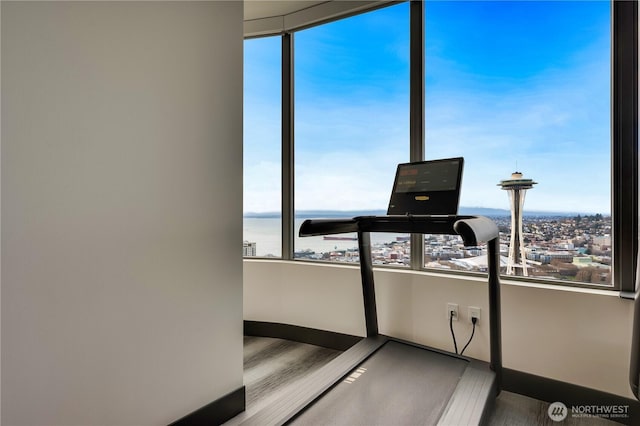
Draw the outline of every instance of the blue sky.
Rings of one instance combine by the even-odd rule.
[[[426,3],[426,158],[466,157],[461,205],[472,207],[508,208],[508,196],[495,185],[517,169],[539,183],[527,195],[525,210],[570,211],[607,214],[610,210],[610,25],[609,2],[480,2],[443,1]],[[408,81],[409,75],[408,4],[402,4],[295,33],[296,123],[296,209],[386,209],[396,164],[408,161]],[[280,200],[280,38],[248,40],[245,44],[245,211],[278,211]]]

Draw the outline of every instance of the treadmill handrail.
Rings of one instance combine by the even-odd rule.
[[[308,219],[303,222],[299,230],[299,236],[301,237],[325,235],[338,234],[343,233],[356,232],[359,230],[357,221],[354,217],[349,219]]]
[[[300,237],[336,234],[354,232],[383,232],[429,234],[459,234],[462,238],[465,246],[470,247],[485,243],[499,236],[499,230],[496,224],[488,218],[481,216],[422,216],[408,215],[406,216],[362,216],[353,218],[325,219],[309,219],[304,221],[299,231]]]
[[[477,246],[482,243],[486,243],[494,239],[499,237],[499,229],[493,221],[483,216],[470,217],[472,218],[458,220],[454,224],[454,229],[462,238],[466,246]]]

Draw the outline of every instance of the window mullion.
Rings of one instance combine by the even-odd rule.
[[[424,1],[410,1],[410,122],[410,161],[414,162],[424,160],[424,146],[425,124],[424,116],[425,96],[424,84],[425,80],[425,73],[424,10]],[[421,269],[424,265],[424,236],[419,234],[411,234],[410,265],[412,269]]]
[[[613,3],[613,44],[612,133],[613,146],[612,151],[612,185],[613,251],[614,284],[625,296],[635,291],[636,260],[638,249],[638,93],[638,3],[634,1],[615,1]]]
[[[293,34],[285,33],[282,38],[282,130],[281,134],[282,140],[281,168],[282,188],[282,259],[293,260],[294,246],[294,226],[295,220],[294,187],[294,100]]]

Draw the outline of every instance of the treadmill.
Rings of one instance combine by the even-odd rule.
[[[325,366],[308,376],[271,404],[245,420],[242,424],[261,426],[287,424],[312,425],[480,425],[487,421],[500,390],[502,377],[499,270],[499,231],[494,222],[483,216],[461,216],[445,212],[457,209],[462,168],[462,158],[399,164],[387,216],[361,216],[345,219],[323,219],[305,220],[300,229],[299,236],[313,236],[357,232],[366,329],[367,336]],[[490,359],[488,363],[379,334],[370,238],[370,232],[461,235],[465,246],[476,246],[485,241],[488,245],[488,278]],[[416,211],[437,211],[432,214],[410,214]],[[426,207],[431,200],[436,205]]]

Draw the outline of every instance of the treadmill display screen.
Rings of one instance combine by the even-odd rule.
[[[437,191],[455,191],[457,188],[461,164],[460,161],[454,160],[449,161],[443,161],[403,164],[399,166],[396,184],[394,192],[401,193],[430,192]]]

